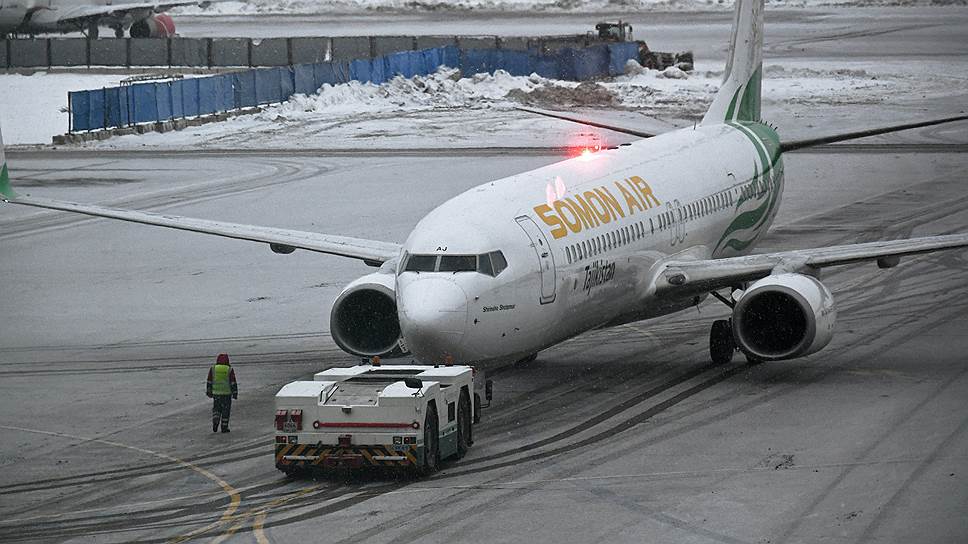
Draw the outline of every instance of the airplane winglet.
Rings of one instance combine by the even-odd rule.
[[[18,198],[18,196],[13,190],[9,181],[9,175],[4,152],[4,148],[2,138],[2,133],[0,133],[0,197],[5,201]]]
[[[0,195],[2,195],[4,201],[17,198],[18,195],[13,191],[11,186],[10,186],[7,166],[4,162],[0,168]]]

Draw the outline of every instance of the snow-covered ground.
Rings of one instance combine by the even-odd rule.
[[[617,117],[652,131],[689,124],[703,115],[723,76],[718,63],[699,63],[694,72],[684,73],[674,68],[661,73],[630,63],[626,74],[607,81],[584,83],[550,80],[538,76],[516,77],[506,73],[465,75],[454,69],[443,69],[429,77],[398,78],[382,85],[355,82],[325,87],[312,96],[297,95],[285,103],[268,107],[262,112],[172,133],[117,137],[87,145],[107,148],[178,147],[321,148],[475,146],[554,146],[577,128],[569,123],[534,117],[515,110],[515,106],[592,111],[596,116]],[[764,110],[775,123],[801,118],[807,110],[831,117],[831,108],[869,104],[895,107],[907,100],[923,101],[948,95],[968,85],[968,61],[922,62],[818,62],[787,60],[766,63],[764,82]],[[0,121],[7,144],[42,144],[67,130],[66,96],[68,91],[116,85],[123,75],[39,73],[31,76],[0,74]]]
[[[723,76],[716,65],[699,63],[695,72],[687,74],[672,68],[664,72],[646,70],[631,62],[627,74],[607,81],[583,83],[549,80],[538,76],[516,77],[503,72],[462,77],[458,70],[444,69],[428,77],[397,78],[383,85],[354,83],[323,87],[315,96],[298,95],[283,104],[271,106],[261,113],[173,133],[124,136],[88,145],[103,148],[171,147],[248,148],[383,148],[543,146],[561,145],[577,129],[576,125],[523,113],[513,108],[520,105],[551,109],[579,110],[654,131],[690,124],[703,115]],[[764,109],[776,123],[802,118],[804,110],[828,116],[839,107],[882,104],[916,94],[919,100],[942,95],[965,85],[965,78],[920,65],[916,69],[887,65],[782,62],[766,64],[764,84]],[[869,112],[868,124],[879,116],[888,120],[895,111]],[[624,140],[622,135],[610,134],[611,141]]]

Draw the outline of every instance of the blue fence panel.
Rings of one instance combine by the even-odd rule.
[[[474,49],[463,50],[460,58],[459,67],[465,76],[475,75],[473,74],[491,72],[493,69],[493,55],[492,50]]]
[[[293,72],[294,92],[308,95],[312,94],[319,88],[315,86],[314,75],[314,64],[297,64],[292,67]]]
[[[574,50],[573,61],[573,65],[574,79],[581,81],[587,80],[608,75],[610,61],[609,56],[609,48],[605,45],[599,45],[578,50]]]
[[[199,115],[209,115],[217,112],[217,80],[214,78],[198,78],[198,93]]]
[[[528,53],[530,70],[539,76],[551,79],[563,79],[561,76],[561,71],[558,67],[558,55],[541,55],[535,52]]]
[[[347,82],[354,78],[351,77],[351,70],[349,62],[329,62],[325,63],[318,63],[314,65],[314,84],[317,90],[324,84],[334,85]]]
[[[219,82],[218,89],[218,111],[223,112],[236,109],[234,85],[233,84],[234,81],[230,73],[225,75],[217,76],[216,77]]]
[[[386,56],[372,58],[371,66],[370,81],[377,85],[384,83],[392,78],[392,76],[389,70],[389,64]]]
[[[279,88],[279,102],[284,101],[289,99],[295,92],[294,71],[290,65],[285,67],[281,67],[274,69],[278,72]]]
[[[199,93],[199,88],[200,78],[183,79],[182,92],[182,105],[183,115],[187,117],[193,117],[200,114]]]
[[[367,82],[372,81],[371,75],[372,71],[372,63],[370,59],[358,59],[350,62],[350,79],[361,82]]]
[[[170,87],[172,110],[172,118],[181,118],[186,117],[184,106],[184,90],[188,80],[174,80],[170,82]]]
[[[130,86],[119,87],[118,97],[117,95],[118,104],[119,122],[118,126],[126,126],[131,124],[131,113]]]
[[[268,69],[260,69],[254,71],[255,79],[255,95],[257,104],[267,104],[277,100],[279,88],[278,75],[274,70]]]
[[[577,79],[575,68],[575,60],[576,50],[569,48],[562,48],[555,52],[554,55],[557,61],[557,78],[567,80],[573,80]]]
[[[157,120],[158,116],[156,96],[156,90],[154,84],[140,84],[133,85],[128,89],[132,99],[132,122],[139,123],[153,122]]]
[[[460,49],[455,46],[446,46],[436,49],[441,50],[441,65],[456,68],[460,68]]]
[[[77,91],[68,93],[68,99],[72,117],[71,122],[72,129],[76,131],[91,130],[90,115],[90,95],[91,91]]]
[[[609,64],[608,69],[611,76],[624,74],[626,64],[628,60],[639,60],[639,47],[637,43],[633,42],[623,42],[623,43],[608,44],[609,54]]]
[[[156,99],[158,116],[157,119],[159,121],[172,119],[172,97],[170,84],[166,82],[164,83],[158,83],[154,84],[155,88]]]
[[[439,67],[443,65],[443,53],[442,48],[434,48],[417,51],[415,52],[419,57],[419,68],[422,74],[430,74],[435,72]]]
[[[91,91],[89,105],[89,123],[91,129],[95,129],[104,128],[106,119],[104,104],[104,89]]]
[[[385,78],[390,79],[398,75],[409,78],[419,74],[427,74],[421,63],[422,59],[422,55],[418,52],[410,51],[403,51],[390,54],[385,57]]]
[[[123,126],[121,110],[121,101],[119,97],[121,91],[121,87],[104,88],[105,128],[119,127]]]
[[[529,76],[533,71],[531,66],[530,57],[527,52],[514,50],[499,50],[499,61],[504,70],[515,76]]]
[[[241,108],[256,106],[258,103],[256,92],[256,70],[248,70],[246,71],[233,74],[232,73],[236,107]]]

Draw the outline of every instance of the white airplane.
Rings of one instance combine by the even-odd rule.
[[[380,270],[349,283],[330,310],[332,339],[347,353],[364,356],[412,353],[421,362],[493,363],[529,359],[540,351],[589,330],[663,316],[696,305],[711,293],[732,308],[732,318],[712,323],[709,354],[716,363],[728,362],[738,350],[752,360],[785,360],[807,355],[823,348],[833,336],[836,312],[833,298],[819,278],[826,267],[874,260],[882,268],[895,266],[903,256],[968,246],[968,233],[750,255],[775,218],[783,188],[783,151],[968,118],[960,117],[785,143],[760,117],[760,94],[763,0],[739,0],[725,80],[703,120],[696,127],[674,131],[480,185],[443,203],[420,221],[403,244],[118,209],[20,196],[11,189],[4,165],[0,191],[7,202],[266,243],[273,252],[285,254],[301,249],[363,260]]]
[[[98,38],[100,25],[112,28],[118,38],[123,37],[126,30],[132,38],[169,37],[175,34],[174,20],[164,11],[174,6],[203,4],[203,0],[167,0],[160,2],[123,0],[0,0],[0,35],[23,34],[64,33],[80,31],[85,33],[89,39]]]

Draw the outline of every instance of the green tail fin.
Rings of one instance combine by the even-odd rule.
[[[728,59],[723,84],[700,124],[719,124],[731,122],[760,121],[760,113],[764,0],[736,0],[735,18]]]

